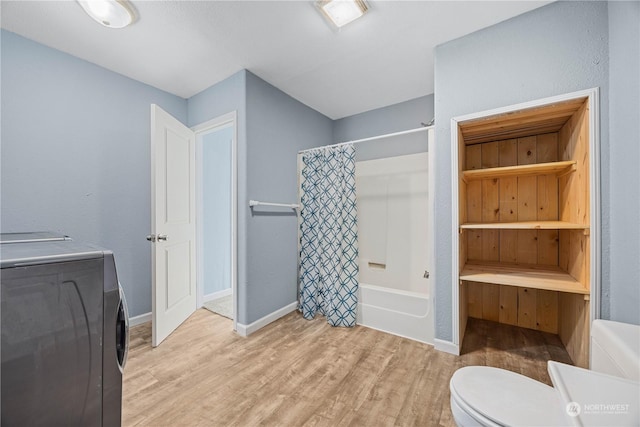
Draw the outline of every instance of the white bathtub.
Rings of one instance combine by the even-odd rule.
[[[433,312],[433,304],[428,294],[394,289],[360,283],[358,293],[357,324],[425,343],[433,344],[434,335]]]

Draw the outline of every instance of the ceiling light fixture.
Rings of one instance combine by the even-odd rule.
[[[136,17],[135,11],[132,5],[126,0],[78,0],[78,2],[88,15],[92,17],[96,21],[102,25],[111,28],[123,28],[129,25],[135,21]]]
[[[364,15],[368,10],[368,6],[365,0],[317,0],[316,5],[327,19],[337,27],[340,28]]]

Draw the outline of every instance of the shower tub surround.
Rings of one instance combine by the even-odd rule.
[[[358,216],[359,280],[357,320],[358,324],[418,341],[432,344],[434,336],[433,311],[427,269],[429,243],[428,228],[429,203],[428,184],[428,152],[356,162],[356,187]]]

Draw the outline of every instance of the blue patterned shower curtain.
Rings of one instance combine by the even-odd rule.
[[[300,236],[300,302],[299,309],[305,319],[313,319],[318,312],[326,317],[329,325],[350,327],[356,325],[356,315],[358,280],[358,257],[355,180],[355,148],[351,143],[334,147],[321,148],[303,153]]]

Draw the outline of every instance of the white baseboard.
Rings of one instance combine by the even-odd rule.
[[[449,353],[449,354],[460,355],[460,350],[459,345],[452,343],[454,342],[442,340],[435,338],[434,341],[434,348],[439,351]]]
[[[220,291],[214,292],[210,294],[206,295],[204,295],[202,299],[203,303],[229,295],[231,295],[232,291],[232,289],[231,288]]]
[[[298,305],[297,301],[289,304],[255,321],[248,325],[237,323],[237,327],[236,331],[240,336],[246,337],[272,322],[296,310]]]
[[[129,326],[131,327],[145,323],[150,322],[151,322],[152,313],[148,311],[148,313],[143,314],[129,318]]]

